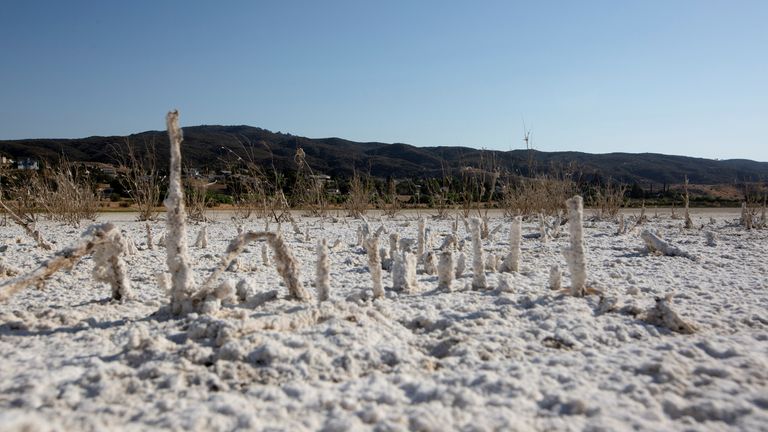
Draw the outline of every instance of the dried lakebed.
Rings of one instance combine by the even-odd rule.
[[[158,286],[157,273],[166,270],[164,247],[147,248],[145,224],[129,221],[129,215],[110,215],[120,230],[137,245],[138,252],[124,257],[135,298],[125,302],[110,301],[110,285],[92,280],[93,258],[87,257],[69,272],[57,272],[39,289],[27,288],[0,305],[0,429],[5,430],[226,430],[243,429],[266,430],[768,430],[768,230],[744,230],[731,215],[694,215],[695,229],[681,230],[682,220],[653,216],[644,226],[691,257],[647,254],[638,230],[617,236],[617,223],[586,221],[584,229],[589,285],[606,293],[579,298],[549,289],[551,266],[566,268],[562,250],[568,246],[568,231],[564,226],[558,237],[541,242],[537,221],[524,221],[519,273],[486,272],[488,290],[472,290],[471,244],[465,226],[459,222],[458,236],[466,241],[467,270],[446,291],[438,289],[438,277],[419,270],[417,293],[392,292],[392,273],[382,271],[385,297],[371,300],[373,286],[364,249],[356,244],[360,220],[297,218],[297,232],[287,223],[282,225],[282,235],[299,261],[304,284],[313,296],[317,240],[329,241],[330,299],[324,303],[292,301],[272,262],[264,265],[261,243],[252,243],[224,276],[245,293],[245,299],[208,314],[170,315],[168,295]],[[0,228],[3,268],[28,273],[52,255],[36,246],[18,226]],[[207,248],[190,247],[198,283],[212,271],[237,231],[234,222],[221,220],[207,224]],[[694,334],[678,334],[642,320],[642,314],[669,293],[678,314],[697,328]],[[369,220],[370,227],[417,240],[418,221],[407,213],[393,219]],[[501,226],[483,245],[484,254],[503,258],[509,246],[510,220],[491,218],[490,228]],[[42,222],[39,226],[56,251],[77,241],[84,230]],[[427,219],[428,250],[436,251],[455,222]],[[155,221],[151,226],[155,240],[161,239],[166,224]],[[243,221],[244,230],[263,230],[264,221]],[[202,225],[189,226],[189,242],[192,246]],[[571,283],[566,271],[561,284],[567,289]]]

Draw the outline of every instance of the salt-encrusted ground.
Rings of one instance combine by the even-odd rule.
[[[320,237],[341,245],[331,252],[331,301],[318,306],[285,299],[287,292],[273,267],[262,266],[261,245],[252,245],[241,258],[239,271],[225,274],[235,281],[246,278],[254,288],[249,302],[209,316],[171,317],[164,308],[168,302],[156,283],[155,274],[165,268],[165,248],[146,249],[144,223],[131,222],[129,215],[111,216],[141,250],[126,258],[137,299],[123,304],[109,302],[109,286],[92,282],[90,257],[69,273],[57,273],[41,290],[27,289],[0,306],[0,430],[150,430],[451,430],[768,430],[768,230],[747,231],[737,226],[738,213],[694,216],[695,230],[681,230],[682,220],[652,216],[647,225],[698,260],[644,254],[638,231],[617,237],[615,222],[587,222],[585,229],[590,284],[619,299],[624,312],[597,313],[598,297],[575,298],[548,290],[550,265],[566,266],[562,254],[568,234],[544,243],[530,236],[523,239],[522,271],[511,276],[511,290],[497,290],[501,274],[488,272],[489,291],[470,290],[471,264],[449,293],[436,291],[437,277],[419,273],[420,292],[412,295],[390,292],[379,301],[360,300],[372,287],[365,254],[355,245],[358,220],[340,218],[337,222],[302,217],[297,224],[305,235],[296,235],[288,223],[281,228],[302,263],[303,278],[308,287],[314,279],[315,243]],[[36,248],[17,226],[0,227],[0,257],[6,265],[28,272],[51,254]],[[645,323],[629,311],[643,311],[667,293],[675,293],[674,305],[682,317],[700,328],[694,335],[679,334]],[[210,225],[207,249],[190,248],[199,279],[209,272],[237,230],[232,222],[223,219]],[[74,241],[83,230],[41,222],[41,229],[58,249]],[[416,216],[410,213],[382,221],[388,230],[416,239]],[[489,225],[505,224],[485,247],[486,253],[506,254],[509,222],[495,217]],[[428,220],[434,249],[451,229],[451,221]],[[706,246],[704,231],[717,233],[717,246]],[[538,232],[537,222],[524,222],[524,236]],[[263,221],[246,221],[245,229],[263,230]],[[156,241],[163,234],[163,221],[152,224]],[[384,286],[391,286],[391,273],[384,271]],[[191,245],[200,226],[190,226]],[[383,223],[371,217],[370,226],[376,229]],[[278,289],[278,299],[270,299],[269,291]],[[471,261],[469,241],[464,249]]]

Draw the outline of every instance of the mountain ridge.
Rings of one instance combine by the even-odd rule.
[[[762,181],[768,178],[768,163],[744,159],[730,159],[720,160],[645,152],[641,153],[614,152],[597,154],[574,151],[546,152],[522,149],[509,151],[487,150],[458,146],[418,147],[403,143],[357,142],[337,137],[309,138],[246,125],[200,125],[184,127],[183,157],[187,165],[203,169],[224,169],[236,162],[236,156],[252,160],[264,167],[285,170],[295,170],[294,155],[299,146],[305,151],[307,161],[314,171],[338,177],[347,177],[357,170],[379,177],[439,177],[448,171],[455,174],[463,167],[495,167],[505,172],[527,174],[530,158],[538,168],[536,172],[555,171],[574,163],[575,169],[584,175],[597,176],[627,183],[652,184],[668,184],[681,183],[686,175],[693,184],[718,184],[751,181]],[[164,131],[145,131],[123,136],[95,136],[71,139],[44,138],[40,139],[0,140],[0,153],[16,158],[30,157],[52,162],[62,155],[73,161],[114,163],[117,151],[128,141],[141,152],[154,144],[161,167],[168,161],[167,136]]]

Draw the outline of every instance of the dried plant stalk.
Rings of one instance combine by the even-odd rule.
[[[693,224],[690,216],[689,207],[689,192],[688,188],[689,182],[687,175],[686,174],[684,181],[684,228],[689,229],[693,227]]]
[[[45,240],[40,232],[33,225],[33,224],[25,221],[21,218],[14,212],[0,199],[0,204],[7,213],[15,223],[22,227],[29,236],[36,242],[39,247],[45,250],[51,250],[52,248],[50,244]]]
[[[641,233],[641,237],[645,244],[648,252],[661,254],[667,256],[678,256],[696,260],[695,257],[684,251],[668,243],[649,231],[645,230]]]
[[[559,266],[555,264],[550,268],[549,283],[549,288],[552,290],[559,291],[562,287],[562,273]]]
[[[30,285],[39,285],[57,271],[63,268],[71,268],[84,256],[93,253],[95,263],[94,274],[97,280],[108,282],[112,287],[113,300],[124,300],[131,296],[130,285],[126,276],[124,265],[119,255],[124,252],[124,242],[120,233],[113,224],[108,223],[91,227],[85,233],[86,237],[74,245],[61,250],[35,270],[29,273],[4,281],[0,286],[0,302],[5,300]]]
[[[166,221],[167,231],[166,238],[167,264],[171,278],[171,311],[175,314],[185,314],[193,311],[194,307],[190,300],[193,294],[193,279],[191,262],[188,252],[186,213],[184,201],[184,189],[181,179],[182,165],[180,148],[183,138],[182,132],[179,126],[179,112],[175,110],[167,114],[166,121],[170,142],[170,166],[168,195],[164,202],[167,212]]]
[[[452,281],[453,283],[455,272],[453,254],[449,249],[440,253],[440,257],[438,263],[438,290],[450,291]]]
[[[276,268],[285,283],[292,298],[303,301],[309,301],[311,296],[302,283],[298,263],[289,247],[284,241],[281,235],[271,232],[246,232],[239,235],[230,242],[225,254],[221,259],[219,264],[194,297],[198,299],[205,297],[211,289],[214,283],[228,267],[243,251],[248,244],[254,241],[265,240],[272,249],[274,254]]]
[[[381,258],[378,245],[378,236],[371,236],[365,240],[364,245],[367,253],[369,270],[371,274],[373,285],[373,298],[379,298],[384,296],[384,290],[382,284]]]
[[[425,218],[421,217],[418,221],[418,226],[417,249],[417,257],[420,262],[423,258],[423,255],[425,251]]]
[[[208,242],[208,238],[207,227],[203,226],[198,233],[198,235],[195,242],[195,247],[202,248],[207,248]]]
[[[475,289],[486,289],[487,285],[484,266],[485,266],[485,259],[481,239],[481,221],[478,217],[471,220],[471,235],[473,250],[473,274],[472,287]]]
[[[147,221],[146,226],[146,237],[147,247],[150,251],[154,249],[154,240],[153,238],[150,224]]]
[[[683,320],[671,307],[672,301],[672,295],[657,298],[654,306],[647,311],[644,318],[647,323],[658,326],[663,327],[675,332],[685,334],[691,334],[697,331],[696,326]]]
[[[317,246],[316,278],[316,287],[318,299],[318,302],[322,302],[329,299],[330,281],[330,268],[329,251],[326,239],[322,239]]]
[[[510,230],[509,241],[510,249],[502,264],[501,269],[502,272],[515,272],[519,271],[519,267],[521,246],[521,233],[522,219],[519,215],[513,218]]]

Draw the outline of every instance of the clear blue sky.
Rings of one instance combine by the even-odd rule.
[[[164,127],[164,113],[175,106],[181,111],[182,124],[246,124],[311,137],[335,136],[360,141],[403,142],[420,146],[455,145],[504,150],[522,147],[523,117],[533,131],[533,146],[544,151],[570,150],[590,152],[655,152],[717,158],[746,158],[768,161],[768,1],[665,0],[661,1],[228,1],[6,1],[0,6],[0,139],[125,134]]]

